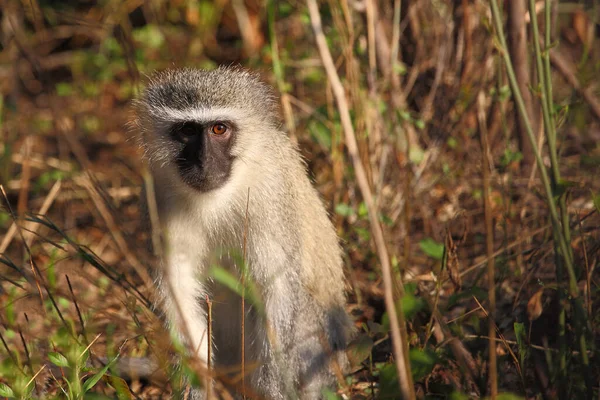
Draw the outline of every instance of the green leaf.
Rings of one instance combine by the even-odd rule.
[[[213,266],[209,272],[211,277],[216,281],[225,286],[231,290],[238,295],[242,297],[242,287],[241,283],[238,278],[225,269],[221,267],[217,266]]]
[[[141,28],[134,30],[133,35],[134,39],[139,42],[146,47],[152,49],[157,49],[161,47],[165,42],[165,38],[160,28],[154,25],[148,25]]]
[[[79,351],[80,352],[77,359],[78,359],[78,364],[83,366],[86,365],[87,361],[88,360],[90,356],[90,352],[84,348],[80,348]]]
[[[420,241],[419,245],[425,254],[437,260],[442,260],[443,256],[444,249],[444,245],[436,241],[431,238],[427,238]]]
[[[463,393],[457,392],[453,392],[450,397],[450,400],[468,400],[470,399],[469,396]]]
[[[597,212],[600,213],[600,194],[596,194],[592,192],[592,198],[593,204]]]
[[[367,321],[367,325],[369,332],[373,333],[374,334],[385,334],[388,332],[383,325],[372,321]]]
[[[190,385],[198,387],[201,387],[202,385],[200,378],[196,372],[188,363],[189,362],[185,362],[182,366],[182,370],[183,374],[186,378]]]
[[[369,229],[365,229],[360,227],[355,227],[355,229],[361,240],[368,241],[369,241],[371,236],[370,231]]]
[[[560,179],[557,183],[555,187],[555,190],[553,194],[556,198],[560,197],[566,193],[568,189],[572,187],[577,186],[576,182]]]
[[[209,25],[214,24],[215,19],[216,8],[213,2],[209,1],[201,1],[198,6],[200,18],[200,25]]]
[[[523,400],[523,397],[519,396],[509,393],[502,393],[497,396],[497,400]]]
[[[366,334],[361,334],[355,338],[348,344],[348,348],[347,355],[351,365],[354,366],[358,366],[371,355],[374,343],[372,339]]]
[[[388,227],[392,227],[394,225],[394,221],[388,216],[384,214],[380,214],[379,216],[379,220]]]
[[[444,162],[442,165],[442,170],[445,175],[448,175],[451,171],[450,165],[448,163]]]
[[[65,356],[57,352],[51,352],[49,353],[48,354],[49,360],[55,365],[59,367],[69,367],[69,364]]]
[[[449,137],[447,140],[447,144],[449,148],[454,149],[456,149],[458,145],[458,143],[457,139],[453,137]]]
[[[517,342],[518,346],[519,356],[522,369],[525,363],[525,362],[529,355],[529,348],[527,345],[527,337],[526,328],[523,323],[514,323],[514,329]]]
[[[404,75],[407,73],[407,68],[405,64],[400,62],[394,62],[392,66],[393,71],[395,74]]]
[[[13,390],[7,385],[5,384],[0,382],[0,396],[3,397],[11,398],[15,397]]]
[[[338,400],[342,398],[339,396],[334,392],[330,389],[324,389],[322,392],[322,398],[325,400]]]
[[[509,149],[505,149],[500,161],[500,162],[503,167],[506,167],[510,164],[514,162],[518,162],[522,160],[523,159],[523,155],[521,152],[517,151],[513,151]]]
[[[380,389],[378,398],[382,399],[391,400],[398,400],[402,399],[398,378],[397,369],[395,364],[387,364],[380,368],[379,373],[379,381]]]
[[[66,97],[72,95],[73,91],[73,88],[71,84],[62,82],[63,83],[57,83],[55,87],[56,89],[56,94],[61,97]]]
[[[411,146],[409,150],[409,160],[414,164],[420,164],[423,160],[425,156],[425,154],[423,150],[417,146]]]
[[[354,209],[350,206],[344,203],[340,203],[335,206],[335,212],[339,215],[346,217],[348,217],[354,215]]]
[[[264,311],[264,304],[255,283],[247,278],[245,286],[241,283],[240,279],[227,270],[219,266],[214,266],[210,269],[209,274],[214,280],[228,288],[241,297],[245,297],[256,309],[259,313]],[[242,271],[244,262],[240,258],[238,261],[238,265],[242,265]]]
[[[315,120],[311,120],[308,124],[308,129],[313,139],[321,145],[321,147],[327,150],[331,150],[331,144],[332,146],[331,137],[331,132],[329,128],[322,123]]]
[[[81,126],[86,133],[94,133],[100,130],[101,128],[101,123],[100,119],[96,116],[92,115],[87,115],[82,118],[81,122]]]
[[[415,314],[422,310],[425,306],[425,301],[415,296],[410,292],[406,292],[402,299],[395,303],[398,308],[398,302],[401,302],[402,308],[406,319],[409,320],[413,318]],[[391,328],[390,325],[389,316],[387,312],[385,312],[382,317],[381,321],[386,333],[389,332]]]
[[[586,167],[596,167],[600,166],[600,155],[592,155],[582,154],[580,158],[580,165]]]
[[[417,313],[423,309],[426,304],[424,300],[420,298],[415,296],[412,292],[406,291],[404,295],[401,300],[402,309],[407,320],[411,320]]]
[[[434,367],[438,361],[438,359],[435,353],[429,350],[425,349],[421,350],[422,349],[410,349],[409,357],[412,369],[412,373],[414,381],[419,381],[421,380],[431,373]]]
[[[87,380],[85,382],[83,386],[83,391],[86,392],[88,391],[95,386],[98,381],[103,377],[111,366],[117,361],[118,357],[117,355],[115,358],[114,358],[108,363],[97,373]]]
[[[487,290],[477,286],[474,286],[469,288],[463,289],[462,291],[457,293],[450,296],[448,300],[447,308],[450,308],[458,304],[460,300],[465,299],[472,299],[472,297],[476,297],[480,301],[487,299],[488,294]]]
[[[304,80],[306,83],[313,84],[322,84],[322,83],[326,78],[323,71],[322,72],[322,68],[306,68],[303,73],[304,75]],[[310,26],[310,21],[308,23]]]
[[[360,218],[364,218],[368,217],[368,210],[366,204],[363,202],[359,203],[358,214]]]
[[[405,110],[398,110],[397,113],[398,117],[402,120],[405,121],[409,121],[411,120],[411,116],[409,112]]]
[[[511,95],[511,91],[509,86],[507,85],[505,85],[501,87],[499,91],[499,100],[502,101],[506,100]]]
[[[106,379],[111,387],[112,386],[116,391],[117,397],[118,400],[130,400],[135,399],[133,395],[130,391],[127,382],[121,378],[114,376],[110,375],[106,377]]]

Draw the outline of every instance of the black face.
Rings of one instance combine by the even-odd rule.
[[[170,132],[173,139],[181,144],[180,149],[176,159],[176,163],[182,180],[190,186],[200,191],[205,192],[219,188],[226,183],[230,175],[234,157],[230,154],[233,143],[236,129],[233,123],[225,121],[217,121],[202,123],[187,121],[173,125]]]

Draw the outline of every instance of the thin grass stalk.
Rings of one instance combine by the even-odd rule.
[[[559,174],[556,152],[555,131],[553,122],[551,119],[550,111],[552,98],[549,99],[548,92],[551,88],[548,83],[543,63],[541,51],[540,47],[539,32],[535,10],[535,0],[529,0],[529,7],[531,18],[531,23],[533,38],[534,51],[536,67],[541,88],[540,94],[544,127],[549,146],[549,153],[551,161],[552,170],[551,183],[553,192],[556,192],[557,177]],[[549,31],[548,26],[545,31]]]
[[[592,315],[592,308],[591,285],[590,266],[587,247],[583,229],[581,217],[578,212],[577,217],[579,228],[580,237],[584,259],[585,270],[586,278],[586,288],[585,293],[586,295],[585,299],[586,311],[588,316]]]
[[[534,49],[539,78],[542,83],[542,108],[544,115],[545,130],[548,143],[551,163],[553,191],[558,192],[560,181],[560,173],[556,143],[556,131],[555,122],[552,117],[553,113],[552,85],[551,81],[549,53],[550,47],[550,26],[546,25],[545,38],[545,50],[543,55],[540,48],[539,30],[536,17],[532,17],[531,21],[534,37]],[[591,392],[593,383],[591,374],[588,370],[589,363],[585,333],[585,327],[588,323],[584,305],[580,296],[576,278],[573,271],[569,270],[569,287],[574,307],[574,324],[580,347],[582,362],[584,366],[587,390]],[[559,206],[561,213],[562,234],[565,240],[570,243],[571,235],[565,193],[561,193],[559,199]],[[573,255],[569,244],[567,251],[561,254],[555,249],[557,264],[557,281],[562,283],[562,260],[573,260]],[[550,24],[550,7],[549,0],[546,0],[545,8],[546,24]],[[564,313],[564,294],[562,289],[559,293],[561,297],[561,314]],[[534,16],[535,5],[533,0],[529,0],[530,13]]]
[[[553,172],[557,183],[560,182],[560,175],[559,164],[557,158],[558,153],[556,146],[556,130],[551,73],[550,50],[552,45],[551,40],[552,29],[551,28],[552,21],[551,14],[552,9],[551,4],[551,0],[545,0],[545,31],[543,59],[544,63],[544,71],[546,95],[550,117],[552,123],[549,127],[550,129],[548,137],[548,142],[551,149],[551,163],[553,167]],[[559,198],[559,206],[561,209],[561,217],[563,225],[563,233],[568,243],[571,243],[571,235],[569,227],[569,222],[566,204],[566,193]],[[572,251],[568,256],[573,259]]]
[[[540,38],[535,9],[535,0],[529,0],[529,10],[531,18],[531,23],[536,67],[541,88],[540,93],[544,125],[544,129],[547,139],[552,169],[552,178],[551,182],[553,192],[556,192],[559,175],[558,167],[556,157],[556,139],[554,125],[550,112],[552,105],[551,87],[542,58],[540,47]],[[562,397],[566,396],[567,381],[566,376],[567,353],[566,334],[566,316],[565,305],[567,300],[565,292],[559,288],[558,292],[559,300],[559,319],[558,330],[559,364],[560,365],[559,374],[560,388]],[[564,279],[564,258],[568,256],[563,254],[557,249],[555,243],[555,255],[556,275],[557,283],[561,286]],[[548,54],[549,49],[546,42],[546,49],[545,53]],[[547,35],[550,31],[548,24],[546,28]]]
[[[549,153],[554,187],[555,191],[560,182],[560,173],[556,141],[557,137],[555,119],[552,84],[550,61],[551,37],[551,0],[545,0],[545,22],[544,51],[540,53],[539,48],[540,39],[537,19],[534,12],[530,11],[532,26],[534,30],[534,45],[537,51],[540,55],[536,54],[538,73],[540,80],[543,84],[542,89],[543,99],[548,111],[548,123],[544,122],[546,127],[546,133],[549,149]],[[569,244],[571,241],[571,237],[568,214],[566,204],[566,195],[562,194],[559,198],[559,207],[561,211],[561,219],[564,237]],[[569,246],[569,254],[564,257],[574,258]],[[532,6],[530,0],[530,10]]]
[[[554,195],[557,190],[557,186],[560,176],[558,166],[554,124],[550,117],[550,108],[547,91],[549,87],[546,81],[546,76],[542,61],[542,55],[540,47],[539,32],[535,10],[535,0],[529,0],[530,14],[532,15],[531,22],[533,33],[534,52],[538,77],[541,83],[542,90],[540,92],[545,131],[549,146],[549,153],[551,161],[551,169],[552,173],[550,183],[551,196],[547,199],[556,213],[557,212],[554,200]],[[568,220],[566,229],[564,226],[564,221],[561,214],[561,220],[559,224],[557,213],[555,229],[559,230],[562,224],[562,230],[556,233],[562,238],[560,241],[561,246],[560,250],[567,265],[569,276],[569,283],[570,293],[573,297],[577,297],[578,290],[577,285],[577,281],[572,263],[571,251],[567,245],[567,238],[564,232],[568,230]],[[546,175],[546,180],[548,180],[547,174],[544,167],[542,175]],[[555,239],[559,238],[555,234]]]
[[[390,57],[391,70],[392,74],[395,74],[398,62],[400,35],[401,4],[402,4],[401,0],[394,0],[393,24],[391,48]]]
[[[278,46],[277,37],[275,26],[276,2],[273,0],[268,0],[266,7],[267,11],[267,22],[269,34],[270,46],[273,71],[281,98],[282,109],[284,117],[286,128],[292,140],[296,142],[297,140],[295,129],[295,121],[289,98],[288,91],[285,84],[284,68],[281,62]]]
[[[244,224],[243,242],[242,267],[241,275],[242,284],[241,307],[241,364],[242,386],[242,399],[246,399],[246,381],[245,358],[245,315],[246,311],[245,308],[246,286],[247,262],[247,248],[248,226],[248,217],[250,194],[250,188],[248,188]]]
[[[271,54],[273,69],[274,74],[280,91],[283,91],[285,89],[281,86],[283,75],[283,69],[280,61],[275,28],[275,5],[273,0],[269,0],[266,7],[267,9],[267,19],[269,34],[271,50]]]
[[[365,3],[366,6],[367,24],[368,56],[369,60],[369,76],[371,80],[374,80],[376,76],[376,57],[375,34],[375,27],[376,11],[375,6],[372,0],[366,0]],[[369,82],[372,84],[374,82]]]
[[[17,231],[23,243],[32,272],[40,299],[40,304],[46,313],[44,306],[43,308],[44,300],[44,296],[42,290],[42,286],[46,293],[63,325],[75,340],[79,340],[74,336],[70,325],[66,321],[57,304],[53,294],[49,287],[45,281],[42,273],[32,255],[31,250],[25,239],[22,228],[17,223],[17,218],[9,202],[4,186],[0,183],[0,192],[5,202],[7,210],[17,228]]]
[[[496,400],[498,393],[497,362],[496,351],[496,338],[495,321],[496,305],[495,282],[494,244],[493,223],[492,211],[490,199],[490,167],[489,148],[484,108],[484,94],[480,93],[478,99],[479,107],[479,125],[482,154],[483,191],[486,237],[487,269],[488,281],[488,288],[489,310],[488,316],[489,328],[488,334],[489,340],[489,373],[490,399]]]
[[[208,347],[207,366],[207,370],[211,372],[212,364],[211,360],[212,358],[212,302],[207,294],[206,298],[207,310],[207,333]],[[207,376],[206,383],[206,400],[212,400],[212,380],[210,376]]]
[[[564,290],[559,290],[559,304],[558,327],[558,343],[559,351],[558,355],[559,359],[559,365],[558,374],[560,383],[559,388],[560,398],[565,398],[567,394],[566,390],[567,388],[567,379],[566,370],[567,358],[566,329],[566,313],[565,306],[567,299]],[[554,254],[557,261],[556,269],[557,268],[556,278],[558,283],[562,282],[563,276],[562,268],[560,265],[560,255]]]
[[[162,257],[162,246],[160,222],[159,222],[157,202],[156,201],[154,181],[147,164],[144,164],[142,174],[144,182],[144,189],[145,197],[151,228],[151,237],[153,254],[157,257]]]
[[[307,0],[307,4],[318,50],[335,96],[345,136],[347,149],[354,169],[357,182],[364,201],[367,206],[369,222],[380,261],[384,288],[384,299],[390,322],[393,353],[395,357],[401,394],[403,399],[412,400],[416,398],[414,387],[412,383],[412,376],[410,363],[406,362],[402,333],[400,325],[406,326],[401,305],[396,306],[393,294],[393,282],[389,254],[386,247],[382,228],[379,222],[377,211],[365,169],[361,160],[355,133],[351,118],[345,91],[338,74],[323,31],[320,13],[316,0]],[[402,284],[401,278],[398,277],[401,288]]]
[[[542,85],[541,95],[543,116],[545,125],[545,132],[548,142],[551,162],[552,180],[548,202],[552,215],[554,243],[557,263],[557,278],[560,284],[562,280],[562,262],[564,261],[569,277],[569,294],[572,299],[575,330],[578,337],[588,396],[591,397],[593,390],[593,379],[588,367],[589,363],[585,333],[586,318],[585,312],[579,292],[573,261],[573,256],[570,245],[570,232],[565,194],[560,194],[559,205],[561,212],[561,219],[559,223],[553,196],[557,191],[560,180],[560,175],[556,143],[556,131],[554,121],[551,117],[553,108],[552,89],[549,62],[550,38],[550,7],[549,0],[546,0],[546,17],[545,52],[544,57],[541,52],[539,32],[535,10],[535,2],[530,0],[529,3],[535,55],[538,77]],[[559,318],[559,331],[564,337],[566,320],[563,309]],[[546,188],[548,184],[548,179],[546,171],[542,166],[538,165]],[[509,69],[510,57],[504,59],[507,63],[507,73]],[[561,365],[564,361],[562,357],[566,357],[566,352],[561,352]],[[541,159],[536,148],[536,159]],[[565,302],[561,301],[562,308]],[[544,64],[542,57],[546,58]],[[499,15],[495,15],[495,21]],[[503,36],[499,39],[503,42]],[[563,386],[560,390],[566,390]],[[555,246],[557,241],[559,246]]]
[[[557,235],[555,239],[559,242],[560,250],[565,254],[569,254],[567,244],[560,228],[560,223],[557,209],[553,199],[554,196],[551,187],[547,171],[543,163],[529,119],[527,115],[523,99],[518,87],[510,56],[508,52],[499,8],[496,0],[491,0],[493,23],[497,33],[499,42],[499,49],[504,61],[509,82],[515,98],[517,106],[524,121],[528,138],[532,144],[532,148],[535,154],[535,158],[539,169],[542,182],[548,203],[552,224],[556,227],[555,231]],[[569,276],[575,278],[574,268],[571,259],[567,257],[565,259]],[[577,287],[571,295],[577,297]]]
[[[545,0],[545,26],[544,51],[543,55],[544,67],[545,91],[551,119],[554,121],[553,94],[550,61],[551,37],[551,0]],[[552,139],[553,143],[556,143],[556,128],[555,124],[551,124],[548,128],[551,135],[548,139]],[[537,20],[530,10],[530,15],[532,15],[532,21],[535,20],[537,26]]]

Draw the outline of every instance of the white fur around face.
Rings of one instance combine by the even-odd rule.
[[[211,121],[236,121],[245,116],[245,111],[239,109],[231,108],[194,108],[182,110],[175,109],[168,107],[161,107],[156,110],[155,118],[164,120],[170,123],[177,122],[194,121],[198,122]]]

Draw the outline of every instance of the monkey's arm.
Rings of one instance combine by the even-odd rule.
[[[207,363],[209,354],[208,347],[209,342],[205,309],[201,305],[201,300],[206,292],[204,286],[197,276],[197,256],[190,254],[190,249],[183,249],[179,246],[170,251],[165,258],[162,276],[159,283],[160,290],[164,298],[164,307],[171,330],[182,342],[187,344],[192,352],[198,357],[200,362]]]

